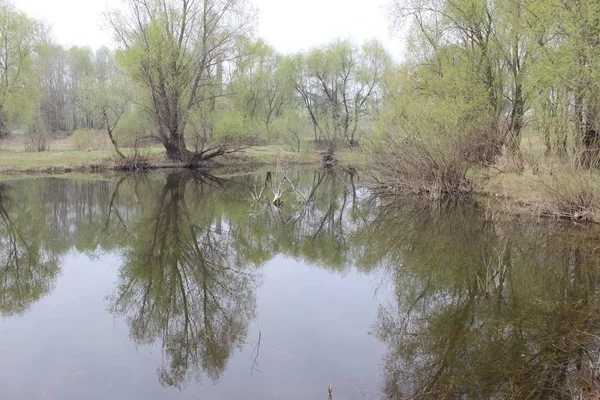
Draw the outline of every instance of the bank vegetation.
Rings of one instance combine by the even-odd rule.
[[[600,89],[600,3],[591,0],[563,1],[485,0],[395,0],[391,6],[392,18],[398,28],[408,28],[406,61],[397,67],[385,87],[384,107],[377,121],[377,136],[371,147],[381,184],[388,188],[426,193],[432,197],[453,196],[473,189],[501,198],[509,198],[544,215],[598,221],[598,168],[600,164]]]

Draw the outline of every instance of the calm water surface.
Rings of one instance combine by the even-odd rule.
[[[482,211],[474,204],[428,204],[406,199],[392,201],[371,194],[359,176],[342,172],[290,172],[283,186],[281,174],[268,173],[225,179],[176,172],[168,175],[122,176],[108,180],[26,179],[0,183],[0,399],[327,399],[330,384],[334,399],[469,398],[593,398],[600,393],[600,234],[597,227],[520,219]],[[272,205],[273,193],[283,187],[282,205]]]

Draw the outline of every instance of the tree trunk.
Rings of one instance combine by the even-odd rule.
[[[597,168],[600,164],[600,133],[597,128],[596,123],[597,115],[597,111],[594,107],[587,110],[582,141],[583,147],[582,162],[582,166],[586,168]]]
[[[115,128],[115,124],[111,127],[106,109],[103,110],[103,115],[105,120],[107,132],[111,142],[113,145],[114,149],[116,152],[121,158],[122,159],[126,159],[126,157],[120,150],[118,144],[113,135],[113,132]]]
[[[191,162],[195,157],[196,153],[191,151],[186,147],[185,140],[184,136],[175,130],[174,132],[169,132],[168,136],[162,138],[163,145],[165,148],[167,157],[169,160],[183,162]]]
[[[515,154],[520,153],[521,135],[523,126],[524,112],[524,101],[522,84],[518,81],[515,85],[515,91],[514,95],[509,134],[507,142],[507,146],[510,153]]]
[[[0,139],[2,139],[6,137],[10,134],[10,130],[8,128],[8,121],[5,113],[0,107]]]

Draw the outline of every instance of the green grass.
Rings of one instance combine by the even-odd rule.
[[[50,151],[38,152],[28,152],[23,150],[23,146],[18,143],[9,143],[4,145],[0,152],[0,174],[23,173],[46,173],[59,172],[109,170],[114,166],[117,156],[112,148],[105,150],[93,150],[89,151],[73,149],[62,140],[51,146]],[[161,158],[164,153],[163,149],[156,147],[140,149],[140,154],[146,155],[152,158]],[[125,154],[133,154],[133,149],[121,149]]]
[[[55,169],[81,169],[95,165],[109,162],[113,157],[113,153],[109,151],[92,151],[88,152],[70,151],[28,152],[7,151],[0,151],[0,171],[8,172],[13,171],[29,171]]]
[[[113,150],[78,151],[65,146],[55,147],[45,152],[24,152],[20,146],[10,146],[0,150],[0,175],[27,173],[59,173],[105,171],[111,170],[118,159]],[[293,152],[279,146],[258,146],[215,159],[219,166],[218,171],[222,173],[231,173],[255,170],[261,167],[273,166],[280,162],[290,165],[304,165],[321,166],[321,154],[315,151]],[[369,157],[356,151],[343,151],[338,154],[341,165],[365,166]],[[140,154],[146,155],[157,162],[164,162],[164,149],[157,147],[140,149]],[[121,149],[126,153],[132,153],[133,149]]]
[[[50,150],[43,152],[26,152],[27,139],[21,135],[14,135],[0,142],[0,175],[6,176],[26,173],[37,174],[53,174],[103,172],[112,171],[119,160],[108,139],[95,143],[98,147],[94,150],[75,150],[71,139],[67,136],[53,138],[50,143]],[[222,173],[236,173],[252,171],[263,167],[268,168],[282,162],[289,165],[310,165],[316,167],[322,166],[322,154],[306,142],[301,146],[302,152],[293,152],[290,147],[283,144],[251,147],[239,152],[216,158],[217,170]],[[357,150],[346,149],[338,152],[337,156],[341,165],[353,165],[360,168],[368,165],[368,157]],[[162,164],[167,163],[164,148],[158,145],[139,149],[140,154],[147,157],[151,163]],[[121,151],[126,154],[133,154],[133,149],[122,147]]]
[[[351,165],[356,167],[360,169],[366,169],[371,163],[371,156],[365,152],[361,152],[360,150],[343,150],[337,155],[339,162],[343,165]]]

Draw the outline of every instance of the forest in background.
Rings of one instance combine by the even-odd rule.
[[[111,12],[106,17],[118,43],[115,51],[103,46],[95,52],[88,48],[74,47],[67,49],[52,41],[51,31],[40,22],[29,18],[6,2],[1,3],[2,25],[0,35],[7,37],[0,55],[2,82],[0,108],[0,134],[21,131],[42,145],[33,148],[45,151],[45,137],[64,133],[76,135],[75,141],[87,142],[94,133],[113,135],[115,143],[131,146],[138,140],[152,140],[163,144],[169,158],[181,161],[208,159],[245,145],[281,143],[299,152],[304,141],[338,142],[357,147],[371,124],[374,112],[381,107],[383,78],[392,65],[390,57],[379,42],[371,41],[358,45],[346,40],[337,40],[304,53],[281,55],[254,34],[256,25],[255,10],[244,1],[135,1],[128,1],[129,12]]]

